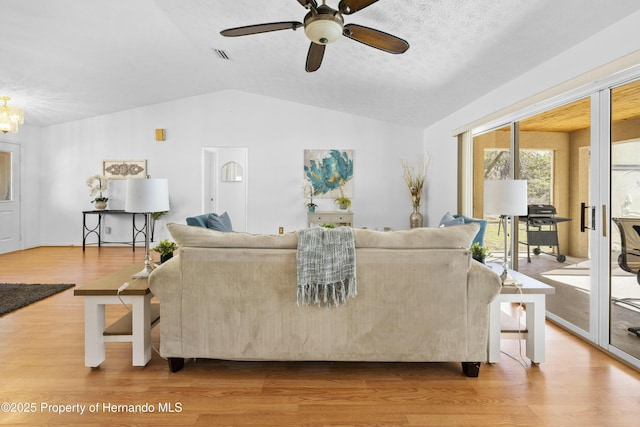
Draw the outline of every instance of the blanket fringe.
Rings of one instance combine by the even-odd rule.
[[[348,298],[352,298],[357,296],[357,287],[355,277],[334,283],[326,284],[314,284],[308,283],[299,285],[297,292],[297,304],[307,306],[312,304],[319,305],[323,305],[336,307],[346,303]]]

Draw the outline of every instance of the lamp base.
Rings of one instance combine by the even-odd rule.
[[[153,267],[150,265],[145,265],[145,266],[141,271],[137,273],[132,276],[133,279],[147,279],[152,271],[153,271]]]
[[[509,276],[506,277],[506,278],[502,280],[502,286],[508,286],[521,287],[522,285],[523,284],[519,281]]]
[[[141,271],[137,273],[132,276],[133,279],[144,279],[148,278],[151,273],[154,269],[148,249],[148,242],[147,240],[146,249],[147,249],[144,262],[144,267]]]

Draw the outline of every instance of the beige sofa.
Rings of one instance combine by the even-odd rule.
[[[185,358],[203,358],[237,360],[309,361],[340,361],[461,362],[466,376],[477,376],[481,362],[487,360],[488,305],[500,291],[500,279],[491,269],[471,259],[468,249],[478,229],[478,224],[384,232],[354,228],[357,283],[357,295],[338,307],[300,306],[296,304],[296,252],[298,232],[279,235],[256,235],[245,233],[224,233],[199,227],[169,223],[168,228],[181,253],[152,272],[149,286],[160,302],[161,312],[160,352],[174,372],[183,368]]]

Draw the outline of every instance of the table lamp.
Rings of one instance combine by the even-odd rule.
[[[139,272],[132,276],[134,278],[147,278],[153,269],[151,262],[149,246],[149,227],[151,219],[151,213],[167,211],[170,209],[169,204],[168,181],[165,179],[146,179],[128,179],[126,188],[125,211],[133,213],[145,213],[145,267]]]
[[[500,277],[504,285],[507,281],[509,264],[508,253],[508,217],[528,215],[527,204],[527,180],[490,180],[484,182],[484,209],[485,213],[499,214],[503,222],[504,230],[504,258],[503,271]]]

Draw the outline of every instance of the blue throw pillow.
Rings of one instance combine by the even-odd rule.
[[[206,227],[208,227],[207,226],[206,222],[208,218],[208,214],[204,214],[200,215],[191,217],[187,217],[186,220],[187,225],[193,226]]]
[[[463,219],[464,223],[470,223],[475,222],[479,224],[480,228],[474,239],[472,243],[477,243],[481,246],[484,246],[484,238],[487,225],[487,220],[481,219],[472,218],[461,215],[453,215],[457,218]]]
[[[233,231],[232,224],[229,216],[227,212],[226,211],[221,215],[219,217],[220,220],[228,230],[229,232]]]
[[[464,224],[464,219],[462,218],[457,218],[453,216],[450,212],[447,212],[443,217],[440,222],[439,226],[444,227]]]
[[[208,215],[207,222],[207,228],[223,232],[229,232],[233,231],[232,228],[230,219],[226,211],[221,215],[217,215],[216,213],[212,213]]]

